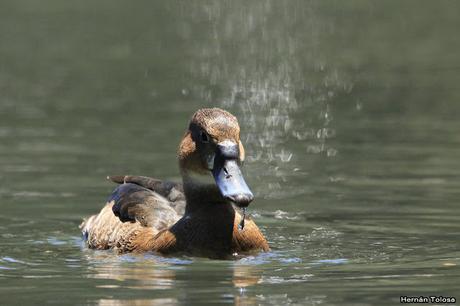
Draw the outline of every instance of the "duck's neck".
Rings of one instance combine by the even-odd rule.
[[[233,237],[236,212],[231,203],[227,200],[223,198],[217,186],[213,181],[195,177],[183,174],[183,184],[186,201],[185,216],[180,220],[183,222],[178,222],[179,226],[174,225],[171,230],[175,235],[184,245],[184,249],[196,254],[212,258],[226,258],[233,253]]]
[[[183,174],[183,185],[186,202],[185,214],[213,211],[214,208],[225,210],[233,210],[233,207],[229,201],[223,198],[218,188],[212,180],[207,181],[187,174]]]

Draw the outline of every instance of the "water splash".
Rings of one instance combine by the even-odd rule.
[[[340,152],[328,141],[336,135],[334,125],[334,102],[341,94],[350,92],[353,87],[351,81],[332,63],[328,63],[321,50],[319,38],[324,31],[329,31],[329,25],[320,20],[317,14],[315,4],[295,3],[287,3],[276,1],[266,1],[258,3],[245,3],[244,10],[238,4],[228,3],[224,5],[212,3],[198,7],[184,4],[183,37],[190,36],[190,18],[197,20],[207,20],[209,28],[193,47],[196,54],[190,65],[190,75],[194,81],[190,92],[208,103],[232,110],[238,115],[243,130],[242,137],[247,149],[247,160],[253,168],[247,173],[257,173],[257,179],[265,181],[270,188],[260,191],[267,197],[279,197],[281,193],[288,193],[292,191],[288,182],[290,176],[304,175],[306,171],[299,171],[306,165],[303,161],[307,156],[321,154],[332,159]]]
[[[245,224],[246,212],[246,208],[244,207],[240,210],[242,210],[242,218],[240,224],[239,223],[238,228],[241,232],[244,228]]]

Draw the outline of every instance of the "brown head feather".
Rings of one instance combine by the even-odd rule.
[[[178,154],[179,164],[182,171],[193,171],[197,173],[207,173],[208,169],[205,161],[203,157],[207,148],[200,146],[200,133],[205,132],[209,138],[209,142],[216,144],[226,140],[230,140],[239,144],[241,159],[244,159],[244,148],[240,141],[240,128],[236,117],[224,110],[217,108],[204,108],[195,112],[190,121],[188,129],[183,139],[180,144]]]

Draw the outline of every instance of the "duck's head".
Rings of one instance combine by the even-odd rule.
[[[217,197],[226,201],[230,201],[240,207],[247,207],[253,199],[253,195],[246,183],[241,172],[240,167],[244,159],[244,149],[240,139],[240,128],[236,117],[228,112],[218,108],[199,109],[193,116],[186,133],[179,147],[179,164],[183,178],[186,194],[199,194],[203,197],[208,196],[213,199],[203,199],[213,201]]]

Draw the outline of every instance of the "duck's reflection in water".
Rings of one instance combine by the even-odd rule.
[[[238,289],[238,292],[234,294],[234,305],[258,305],[258,301],[256,296],[250,295],[247,293],[247,289],[252,286],[256,285],[261,281],[262,270],[254,266],[249,265],[235,264],[233,271],[233,283],[234,287]]]
[[[99,299],[95,303],[102,305],[184,305],[191,301],[196,301],[200,294],[205,289],[213,300],[229,303],[233,300],[234,305],[257,305],[257,297],[251,296],[249,288],[259,283],[263,271],[256,266],[235,262],[225,266],[218,265],[217,270],[214,264],[204,269],[203,265],[198,266],[190,260],[160,258],[155,256],[131,255],[116,256],[109,252],[94,252],[86,257],[91,264],[87,277],[99,280],[107,280],[96,285],[96,288],[104,290],[123,289],[123,293],[129,293],[129,290],[136,290],[136,294],[127,294],[122,297],[117,296],[119,291],[110,298]],[[134,300],[128,297],[134,295]],[[209,282],[203,283],[208,278]]]
[[[235,264],[233,268],[233,283],[236,288],[244,289],[251,286],[258,284],[261,278],[262,270],[258,269],[257,266],[245,265],[239,264]]]
[[[101,251],[99,252],[88,252],[87,259],[91,264],[88,273],[89,278],[109,280],[105,283],[95,287],[100,288],[120,288],[120,287],[132,289],[151,289],[155,290],[162,289],[173,289],[176,278],[175,270],[171,268],[171,264],[165,263],[160,261],[154,256],[132,254],[117,256],[112,252]]]

